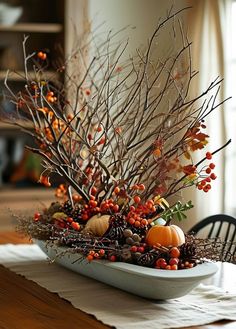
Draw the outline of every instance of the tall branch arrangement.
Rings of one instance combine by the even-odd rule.
[[[206,148],[209,137],[206,132],[205,118],[220,107],[224,101],[217,101],[222,79],[217,77],[198,95],[192,97],[191,88],[192,82],[198,73],[192,69],[191,52],[191,43],[185,35],[178,18],[186,8],[175,12],[170,11],[165,19],[161,20],[150,38],[146,50],[137,50],[136,55],[125,60],[128,42],[117,42],[117,33],[110,32],[104,41],[91,34],[86,37],[87,42],[76,48],[65,63],[57,68],[57,74],[61,72],[65,75],[65,84],[52,84],[44,76],[48,56],[43,51],[28,55],[26,48],[27,37],[24,39],[23,46],[25,58],[25,88],[15,95],[12,91],[6,76],[5,85],[17,108],[17,116],[13,124],[18,125],[35,139],[37,147],[30,149],[42,157],[44,169],[40,181],[50,187],[49,177],[52,172],[59,174],[66,181],[57,188],[57,196],[69,198],[67,205],[75,211],[79,204],[82,221],[88,220],[95,214],[106,214],[124,216],[129,225],[139,228],[147,228],[157,217],[161,211],[168,221],[174,213],[181,219],[185,210],[191,208],[191,202],[184,205],[178,203],[170,210],[166,199],[182,190],[193,185],[207,193],[216,177],[213,171],[215,166],[211,160],[213,155],[227,145],[230,141],[217,150],[205,151],[200,161],[194,162],[193,153]],[[177,34],[181,40],[179,49],[170,53],[166,58],[158,57],[157,46],[161,35],[165,30],[173,28],[173,43]],[[32,128],[27,128],[17,120],[19,118],[32,123]],[[31,77],[27,67],[33,61],[35,76]]]

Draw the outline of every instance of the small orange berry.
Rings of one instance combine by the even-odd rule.
[[[91,194],[94,195],[97,193],[97,189],[94,185],[91,189]]]
[[[105,250],[104,249],[100,249],[99,252],[99,254],[101,257],[105,255]]]
[[[140,203],[141,202],[141,198],[137,195],[133,197],[134,202],[136,203]]]
[[[119,211],[119,204],[118,206],[117,204],[113,206],[112,209],[115,213]]]
[[[139,186],[139,190],[144,191],[145,189],[145,185],[144,184],[140,184]]]
[[[173,258],[178,258],[180,256],[180,252],[178,248],[176,247],[172,247],[169,252],[170,256]]]
[[[113,262],[117,261],[116,260],[116,256],[114,255],[113,255],[109,257],[109,260]]]
[[[38,221],[41,215],[39,212],[36,212],[34,215],[34,220],[37,221]]]
[[[210,177],[213,181],[214,180],[218,177],[214,174],[216,173],[211,173]]]
[[[215,164],[214,163],[210,163],[209,166],[212,170],[213,169],[215,168]]]
[[[91,200],[90,199],[89,204],[92,208],[95,208],[97,205],[97,201],[93,200]]]
[[[75,230],[79,231],[80,230],[80,226],[79,223],[73,221],[71,224],[71,227]]]
[[[115,187],[114,192],[115,194],[119,194],[120,193],[120,189],[117,185],[117,187]]]
[[[82,198],[80,195],[76,194],[75,193],[72,197],[75,202],[79,202]]]
[[[211,152],[206,152],[206,157],[209,161],[210,160],[212,159],[212,155]]]
[[[178,265],[174,264],[175,265],[171,265],[171,270],[178,270]]]
[[[92,261],[94,257],[91,255],[89,255],[85,258],[89,261]]]
[[[171,265],[166,265],[165,270],[171,270]]]
[[[134,225],[135,221],[135,219],[133,218],[129,218],[129,220],[128,221],[130,225]]]
[[[100,257],[99,253],[95,253],[94,256],[94,258],[99,258]]]
[[[143,226],[147,226],[148,225],[148,221],[146,219],[142,219],[141,222],[142,227]]]
[[[43,52],[41,51],[37,53],[37,55],[40,59],[43,55]]]
[[[137,228],[141,226],[141,224],[139,220],[136,220],[134,224],[135,227]]]
[[[89,219],[89,216],[86,214],[82,214],[81,218],[82,216],[82,220],[84,220],[84,221]]]

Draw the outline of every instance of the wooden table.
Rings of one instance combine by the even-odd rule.
[[[5,268],[0,265],[0,328],[9,329],[26,329],[30,328],[35,329],[76,329],[80,328],[87,329],[99,329],[112,328],[98,321],[93,317],[75,308],[68,302],[59,297],[57,294],[49,292],[35,283],[24,278]],[[216,285],[228,290],[236,293],[236,266],[225,263],[211,281],[210,279],[207,283]],[[236,329],[236,321],[221,321],[213,324],[199,326],[189,327],[189,329]],[[11,243],[29,243],[29,239],[23,238],[12,232],[0,232],[0,244]]]

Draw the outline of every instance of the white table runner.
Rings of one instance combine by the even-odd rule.
[[[187,295],[177,299],[166,301],[153,302],[130,294],[96,281],[79,275],[56,264],[48,264],[46,255],[41,251],[37,245],[14,245],[9,244],[0,246],[0,263],[16,273],[22,275],[28,279],[33,281],[50,291],[56,293],[61,297],[71,302],[74,307],[93,315],[99,320],[108,325],[114,326],[118,329],[157,329],[167,329],[206,324],[222,319],[236,320],[236,294],[231,294],[213,286],[200,285]]]

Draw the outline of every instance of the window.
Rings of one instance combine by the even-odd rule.
[[[227,137],[232,139],[232,142],[226,150],[226,173],[225,208],[226,206],[225,212],[234,216],[236,216],[236,151],[236,44],[235,40],[236,22],[236,0],[233,0],[230,5],[231,7],[229,11],[229,25],[226,32],[225,38],[227,38],[226,43],[226,84],[225,82],[226,90],[226,96],[231,95],[232,99],[227,102],[226,107],[226,125]]]

